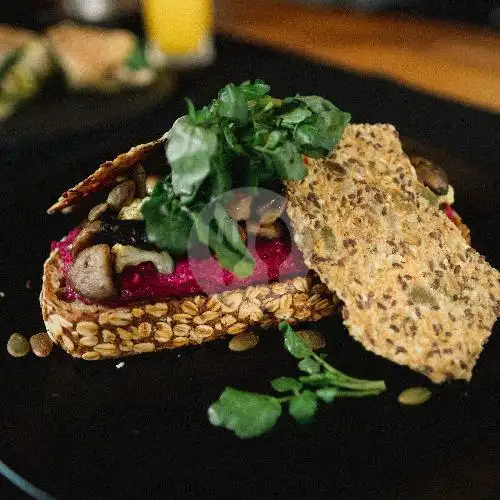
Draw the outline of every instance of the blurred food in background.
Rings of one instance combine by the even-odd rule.
[[[5,25],[0,25],[0,120],[7,118],[23,103],[36,95],[53,70],[52,63],[45,38],[34,32]]]
[[[89,89],[103,91],[115,91],[125,87],[143,87],[151,84],[158,77],[155,69],[150,65],[145,56],[143,45],[134,34],[126,30],[112,29],[79,25],[71,21],[66,21],[48,29],[47,34],[52,52],[64,74],[68,86],[73,89]]]

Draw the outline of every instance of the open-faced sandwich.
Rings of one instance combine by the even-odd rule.
[[[32,31],[0,24],[0,121],[8,117],[24,102],[28,100],[38,93],[46,79],[50,75],[53,68],[47,45],[43,37]]]
[[[152,83],[157,78],[157,73],[150,65],[146,59],[143,48],[135,35],[129,31],[120,29],[112,29],[80,25],[71,21],[65,21],[48,29],[46,34],[49,41],[51,50],[57,62],[64,74],[68,85],[71,89],[78,90],[114,91],[127,87],[143,87]]]
[[[197,344],[256,328],[287,322],[315,321],[341,310],[349,333],[371,351],[423,373],[436,383],[452,378],[468,379],[500,310],[500,275],[468,244],[469,231],[452,208],[453,192],[442,170],[419,158],[412,166],[392,125],[348,125],[350,116],[319,96],[298,96],[282,99],[271,98],[268,85],[258,81],[225,86],[211,104],[198,111],[189,103],[189,114],[176,121],[170,131],[157,141],[141,145],[100,166],[98,170],[66,193],[49,209],[49,213],[86,206],[83,223],[54,245],[45,266],[41,302],[44,322],[53,340],[74,356],[92,360]]]

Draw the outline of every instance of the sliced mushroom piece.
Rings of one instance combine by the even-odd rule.
[[[110,192],[107,199],[107,203],[110,209],[114,211],[118,211],[125,205],[129,203],[134,197],[136,189],[135,182],[131,180],[127,180],[115,186]]]
[[[92,222],[100,218],[107,210],[109,208],[107,203],[100,203],[91,209],[88,214],[87,219]]]
[[[233,198],[227,203],[226,210],[228,214],[233,220],[238,221],[245,221],[250,219],[251,215],[251,209],[253,197],[248,195],[235,194]]]
[[[147,195],[146,187],[146,182],[147,176],[146,172],[144,168],[140,163],[134,168],[134,178],[136,185],[136,196],[141,199]]]
[[[86,248],[80,252],[71,266],[68,273],[68,281],[72,288],[80,295],[94,301],[102,301],[113,298],[117,295],[117,290],[113,278],[113,267],[110,247],[104,243]]]
[[[159,272],[165,274],[170,274],[174,269],[174,263],[169,253],[165,252],[158,252],[140,249],[129,245],[115,244],[112,248],[115,259],[114,266],[117,273],[122,273],[125,267],[137,265],[146,262],[152,262],[158,271]]]
[[[439,195],[444,195],[448,191],[449,185],[448,177],[445,171],[441,167],[422,157],[415,156],[410,158],[412,164],[416,171],[418,179],[435,193]]]
[[[84,226],[80,233],[76,236],[71,245],[71,250],[73,257],[77,256],[80,252],[86,248],[90,247],[93,243],[96,237],[99,233],[101,229],[101,221],[93,221]]]

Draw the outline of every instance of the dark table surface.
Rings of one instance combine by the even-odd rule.
[[[410,385],[430,385],[423,377],[372,355],[351,340],[336,317],[322,322],[320,328],[328,338],[327,352],[335,365],[355,375],[386,379],[389,393],[372,400],[341,402],[323,409],[311,427],[300,427],[284,419],[272,433],[254,441],[241,442],[227,432],[208,426],[205,410],[226,385],[265,392],[272,377],[294,373],[294,363],[280,346],[280,335],[266,334],[257,349],[237,355],[228,351],[225,341],[182,351],[128,358],[120,371],[113,362],[88,363],[76,361],[57,350],[47,359],[9,357],[4,349],[0,355],[0,385],[3,407],[0,417],[0,459],[15,471],[56,498],[157,497],[223,497],[230,494],[242,497],[339,498],[496,498],[500,492],[499,370],[497,362],[500,351],[498,327],[479,361],[472,384],[456,383],[433,389],[433,398],[423,407],[403,408],[395,401],[399,390]],[[43,211],[65,189],[102,162],[134,145],[160,136],[186,108],[182,96],[190,96],[198,106],[205,103],[228,81],[262,78],[272,85],[274,95],[321,94],[352,113],[354,122],[391,122],[398,128],[409,150],[433,157],[444,164],[456,189],[458,209],[472,229],[473,244],[497,267],[500,262],[499,166],[498,116],[430,97],[379,79],[369,79],[301,59],[221,38],[218,42],[218,58],[211,68],[182,75],[174,95],[151,106],[134,110],[130,117],[105,116],[91,127],[65,126],[48,134],[26,129],[2,144],[1,155],[2,182],[0,186],[0,289],[7,294],[0,302],[0,335],[5,341],[13,330],[29,334],[43,328],[37,302],[42,263],[51,239],[60,237],[72,224],[71,218],[47,217]],[[0,498],[17,498],[20,492],[5,482],[0,485]],[[58,121],[58,108],[54,100],[53,118]],[[30,123],[28,107],[23,120]],[[31,291],[23,285],[32,279]]]

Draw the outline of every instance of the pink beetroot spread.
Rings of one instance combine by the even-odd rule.
[[[174,272],[170,274],[162,274],[156,271],[152,263],[146,263],[126,268],[120,276],[120,302],[152,297],[174,297],[191,295],[201,293],[211,294],[260,283],[266,283],[294,276],[307,274],[308,270],[299,251],[288,241],[281,239],[268,240],[260,239],[256,241],[255,250],[250,250],[256,261],[253,274],[249,278],[241,279],[221,267],[216,259],[212,257],[207,259],[199,260],[184,258],[176,262]],[[62,271],[65,277],[72,262],[72,257],[69,246],[80,231],[76,229],[70,232],[61,242],[52,242],[51,249],[58,249],[63,263]],[[80,297],[67,285],[64,299],[70,301]]]

